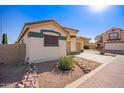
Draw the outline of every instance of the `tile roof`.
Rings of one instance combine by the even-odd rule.
[[[66,30],[67,29],[72,30],[78,32],[79,32],[79,30],[71,28],[66,27],[62,27]]]
[[[31,25],[43,23],[50,22],[54,22],[58,25],[66,32],[69,34],[69,32],[65,29],[68,29],[73,30],[77,32],[80,31],[75,29],[64,27],[63,27],[56,22],[55,20],[51,19],[47,20],[43,20],[41,21],[31,22],[25,23],[20,34],[18,38],[18,41],[20,39],[22,34],[25,27],[26,26],[30,26]]]

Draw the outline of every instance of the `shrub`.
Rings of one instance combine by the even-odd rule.
[[[5,32],[2,37],[2,44],[8,44],[8,40],[7,35]]]
[[[62,57],[58,59],[58,68],[59,68],[64,71],[71,70],[72,69],[74,65],[72,59],[72,57],[70,56],[66,56],[68,57]]]

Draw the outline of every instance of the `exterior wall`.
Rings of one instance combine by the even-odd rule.
[[[110,29],[104,33],[103,33],[95,38],[97,39],[95,40],[100,41],[100,36],[103,36],[102,41],[103,43],[110,42],[112,41],[108,41],[109,37],[109,34],[115,32],[117,32],[119,37],[117,38],[120,38],[120,41],[124,41],[124,31],[120,31],[120,29],[118,28],[114,28]],[[113,42],[115,42],[114,40]],[[115,31],[112,31],[113,30]]]
[[[59,58],[59,57],[66,56],[66,41],[64,40],[59,40],[59,46],[58,47],[56,46],[50,47],[52,46],[46,46],[48,47],[44,46],[43,41],[44,43],[43,39],[44,40],[43,38],[36,38],[30,37],[29,40],[30,50],[29,59],[31,63],[37,62],[41,62],[46,61],[55,60]]]
[[[84,41],[82,41],[81,44],[81,50],[84,50]]]
[[[121,31],[120,33],[120,37],[121,41],[124,41],[124,31]]]
[[[26,53],[26,58],[29,57],[30,53],[30,49],[29,40],[27,34],[25,34],[21,40],[20,39],[19,44],[25,44],[26,50],[25,49]]]
[[[72,37],[74,38],[71,38],[71,52],[76,52],[76,37]]]
[[[44,46],[44,38],[42,37],[28,37],[28,33],[22,38],[24,39],[24,43],[26,43],[26,58],[29,58],[29,62],[32,63],[37,62],[35,63],[40,62],[54,60],[58,59],[59,57],[66,56],[66,40],[59,40],[59,46]],[[60,33],[62,37],[63,35],[65,38],[65,34],[64,33],[60,31],[61,30],[55,27],[55,26],[51,24],[52,25],[44,26],[38,26],[32,27],[28,30],[31,30],[27,32],[31,32],[30,31],[32,32],[41,33],[41,30],[52,30]],[[51,35],[55,36],[59,36],[58,34],[50,32],[43,32],[43,34]]]
[[[26,56],[27,60],[29,57],[29,61],[32,62],[40,62],[45,61],[54,60],[62,56],[65,56],[67,51],[67,41],[71,42],[70,43],[70,51],[72,52],[76,52],[76,47],[77,37],[76,39],[77,32],[69,29],[67,29],[70,34],[68,34],[69,35],[68,37],[67,36],[67,32],[66,34],[65,31],[64,31],[59,27],[55,24],[51,22],[50,23],[46,23],[34,25],[29,26],[29,27],[27,26],[28,29],[25,35],[23,35],[23,37],[20,41],[19,43],[23,43],[22,42],[26,44]],[[43,33],[40,31],[42,30],[50,30],[57,32],[59,32],[60,33],[62,37],[66,37],[68,38],[66,39],[68,40],[61,40],[60,38],[59,42],[59,46],[58,47],[56,46],[44,46],[44,38],[38,35],[38,37],[32,37],[28,37],[28,33],[30,32],[34,32],[36,33],[35,35],[37,36],[37,34],[47,34],[48,35],[59,36],[59,34],[49,32],[45,32],[43,31]],[[81,41],[80,44],[80,49],[83,50],[84,48],[84,41]]]
[[[40,30],[53,30],[57,32],[61,33],[61,36],[65,36],[65,34],[59,31],[62,31],[53,24],[48,24],[50,25],[46,25],[42,26],[42,25],[32,27],[31,26],[29,30],[35,32],[33,31],[38,32],[40,32]],[[53,34],[56,35],[54,33],[50,33],[48,34]]]
[[[119,51],[120,50],[124,50],[124,30],[123,30],[119,28],[112,28],[106,31],[107,32],[100,34],[102,35],[97,36],[96,39],[98,42],[100,40],[100,36],[102,36],[102,42],[98,43],[97,41],[97,44],[103,45],[106,51],[107,50],[114,50],[114,53],[116,51],[117,53],[117,49]],[[118,39],[112,40],[109,39],[109,34],[111,33],[118,33]]]
[[[89,39],[84,39],[84,44],[85,46],[89,46]]]
[[[8,64],[15,63],[23,62],[24,63],[26,55],[25,54],[25,44],[13,44],[5,45],[1,44],[0,47],[0,63]]]
[[[89,45],[89,49],[96,49],[97,47],[98,46],[94,43],[90,43]]]
[[[71,52],[77,52],[76,49],[76,43],[77,39],[76,41],[77,32],[73,30],[69,29],[65,29],[69,32],[68,38],[67,36],[67,41],[70,41],[71,45],[71,50],[70,48]],[[72,37],[71,38],[71,36],[72,36]],[[73,36],[74,36],[74,37],[73,38]]]
[[[99,43],[103,42],[103,38],[102,35],[98,35],[96,38],[97,43]]]
[[[81,52],[81,50],[84,50],[84,40],[82,39],[77,39],[76,44],[77,44],[76,47],[77,52]],[[79,48],[79,49],[78,50],[78,48]]]
[[[70,54],[71,52],[71,41],[66,41],[66,50],[67,54]]]
[[[109,37],[109,34],[115,32],[119,33],[118,34],[118,38],[121,39],[118,41],[124,41],[124,31],[120,31],[120,29],[118,28],[113,28],[111,29],[106,32],[102,34],[103,38],[103,42],[105,43],[106,42],[110,42],[112,41],[108,41]],[[115,42],[114,40],[113,42]],[[115,31],[112,31],[113,30]]]
[[[124,43],[106,43],[105,46],[105,50],[124,50]]]
[[[70,45],[68,44],[67,48],[68,47],[70,47],[70,52],[81,52],[79,51],[84,50],[84,39],[80,39],[75,37],[76,38],[67,38],[67,42],[70,42]],[[69,46],[71,45],[71,47]],[[79,49],[78,50],[78,48],[79,48]]]
[[[67,29],[65,30],[68,31],[70,35],[76,36],[77,34],[77,32],[73,30]]]
[[[101,41],[101,37],[100,39],[101,35],[98,36],[96,36],[96,41],[99,42]]]

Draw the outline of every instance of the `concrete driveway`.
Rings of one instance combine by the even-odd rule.
[[[82,57],[88,59],[94,60],[101,62],[107,62],[105,63],[99,67],[97,68],[92,72],[91,72],[88,74],[84,76],[70,84],[65,87],[67,88],[72,87],[72,88],[76,87],[81,88],[124,88],[124,55],[116,55],[116,57],[107,57],[100,55],[96,55],[93,51],[89,52],[91,51],[85,51],[85,52],[79,55],[77,55],[75,56]],[[111,60],[112,59],[114,60]],[[112,61],[109,61],[110,60]]]
[[[112,62],[107,65],[101,70],[88,79],[77,87],[82,88],[124,88],[124,63],[123,59],[124,61],[124,56],[118,55],[117,58],[118,59],[116,59]]]
[[[98,51],[95,51],[87,50],[82,53],[74,56],[78,57],[85,58],[85,59],[92,60],[97,62],[104,63],[109,61],[115,58],[116,57],[102,55],[101,54],[100,56]]]

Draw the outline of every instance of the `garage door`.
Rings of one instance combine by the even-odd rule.
[[[105,45],[105,49],[108,50],[124,50],[124,43],[106,43]]]

